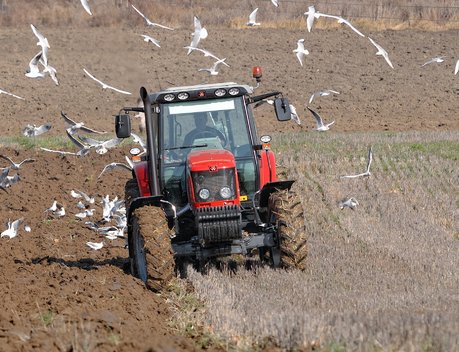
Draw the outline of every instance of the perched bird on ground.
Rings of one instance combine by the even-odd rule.
[[[12,96],[18,99],[25,100],[25,98],[18,96],[14,94],[8,92],[1,89],[0,90],[0,94],[5,94],[11,96]]]
[[[132,8],[143,18],[148,26],[158,27],[169,30],[173,30],[175,29],[166,26],[155,23],[151,21],[142,13],[133,5],[131,3]]]
[[[438,56],[440,57],[435,57],[429,60],[420,66],[423,67],[430,64],[435,63],[441,63],[445,61],[443,60],[447,57],[445,56]]]
[[[340,93],[334,90],[328,89],[320,91],[319,91],[312,94],[309,100],[309,104],[311,104],[314,99],[318,97],[321,97],[328,96],[332,94],[340,94]]]
[[[22,132],[24,136],[29,137],[33,137],[38,136],[47,132],[51,129],[52,125],[48,123],[49,124],[44,124],[39,126],[33,125],[28,124],[23,130]]]
[[[368,38],[370,41],[378,50],[375,55],[379,55],[384,57],[384,58],[391,68],[394,68],[392,63],[389,58],[387,51],[374,41],[372,38],[368,37]]]
[[[257,8],[250,13],[248,22],[245,24],[248,26],[258,26],[261,24],[257,22],[256,23],[256,18],[258,10],[258,8]]]
[[[46,212],[57,218],[63,217],[66,214],[65,209],[63,205],[54,200],[53,203],[50,208],[49,208],[44,212]]]
[[[82,5],[86,12],[90,15],[92,15],[92,12],[91,11],[87,0],[80,0]]]
[[[160,47],[160,45],[159,41],[152,37],[147,35],[141,35],[144,39],[144,41],[148,43],[149,42],[150,42],[155,45],[155,46]]]
[[[96,78],[85,69],[83,67],[83,71],[92,79],[97,82],[101,85],[103,89],[110,89],[123,94],[131,95],[131,93],[126,91],[115,88],[103,82]]]
[[[19,170],[22,164],[26,163],[30,163],[36,161],[35,159],[28,158],[18,163],[15,163],[12,159],[5,155],[0,155],[0,159],[1,158],[9,162],[11,165],[9,166],[11,170]]]
[[[95,197],[91,196],[90,196],[86,193],[82,191],[76,190],[71,190],[71,192],[70,193],[73,198],[82,198],[87,202],[91,204],[94,204],[95,200]]]
[[[92,249],[95,250],[101,250],[99,249],[103,248],[104,243],[102,242],[97,243],[95,242],[88,242],[90,241],[86,242],[86,245]]]
[[[306,55],[309,55],[309,51],[308,50],[304,48],[304,39],[301,39],[297,41],[297,48],[292,51],[296,54],[296,56],[301,65],[302,67],[303,65],[303,60]]]
[[[324,123],[321,117],[317,112],[312,109],[308,107],[307,107],[308,109],[313,115],[316,121],[316,130],[321,132],[329,130],[331,125],[334,124],[335,121],[330,122],[332,123],[324,124]]]
[[[370,171],[370,167],[373,159],[372,146],[369,147],[369,148],[367,160],[367,166],[365,172],[358,174],[354,175],[350,175],[340,176],[340,178],[353,178],[364,177],[368,177],[371,175]]]
[[[103,131],[103,132],[95,130],[85,126],[86,125],[82,122],[77,122],[72,119],[66,114],[62,111],[61,110],[61,115],[64,119],[66,123],[70,125],[66,130],[72,135],[76,133],[79,129],[85,132],[99,134],[104,134],[107,132]]]
[[[197,16],[194,16],[194,31],[192,34],[192,40],[189,46],[188,52],[187,55],[188,55],[192,52],[194,48],[197,48],[198,44],[199,43],[201,39],[206,39],[208,35],[207,29],[203,27],[202,26],[201,22]]]
[[[9,219],[7,225],[7,229],[0,234],[0,237],[6,237],[13,238],[17,236],[18,229],[21,224],[22,224],[24,219],[22,218],[21,218],[11,222]]]
[[[349,207],[350,209],[355,210],[356,206],[360,204],[359,203],[354,197],[350,197],[342,200],[339,202],[339,206],[341,210],[345,208],[345,207]]]

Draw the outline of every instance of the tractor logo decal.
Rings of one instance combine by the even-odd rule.
[[[213,166],[209,166],[209,171],[212,172],[216,172],[217,170],[217,166],[215,165]]]

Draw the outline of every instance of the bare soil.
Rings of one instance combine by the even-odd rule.
[[[367,39],[358,36],[347,28],[314,31],[261,29],[235,30],[209,30],[209,36],[200,45],[221,57],[226,57],[230,68],[221,66],[219,75],[211,78],[197,69],[212,66],[212,60],[197,53],[187,56],[184,47],[191,42],[190,31],[178,30],[173,32],[131,27],[116,29],[47,28],[41,25],[40,30],[50,40],[49,63],[57,69],[60,85],[56,86],[49,78],[35,80],[23,76],[30,59],[40,50],[30,29],[0,29],[2,48],[2,80],[0,88],[26,98],[24,101],[0,94],[1,118],[1,138],[19,136],[26,124],[52,123],[53,127],[44,137],[65,135],[65,125],[60,115],[61,111],[93,128],[113,132],[113,116],[122,106],[135,106],[140,85],[151,91],[176,85],[231,81],[252,85],[251,67],[259,64],[264,70],[264,79],[258,93],[281,90],[297,108],[303,125],[277,122],[269,106],[258,107],[256,116],[260,134],[284,131],[312,131],[315,122],[305,107],[310,96],[315,90],[332,89],[339,91],[340,95],[318,98],[311,104],[327,121],[336,120],[331,132],[360,131],[459,130],[459,78],[453,74],[459,51],[457,47],[458,31],[439,32],[397,31],[367,33],[388,51],[395,68],[391,69]],[[163,296],[153,293],[128,273],[127,254],[124,239],[108,240],[84,226],[84,222],[75,218],[76,202],[69,194],[74,188],[96,196],[94,220],[102,217],[101,198],[106,195],[124,197],[124,184],[130,177],[129,171],[117,169],[97,178],[104,166],[113,161],[122,162],[131,145],[129,141],[104,155],[92,153],[84,158],[47,153],[35,148],[24,150],[5,145],[0,141],[0,153],[19,161],[30,156],[37,160],[19,169],[21,181],[0,194],[0,223],[22,217],[32,230],[29,234],[21,228],[17,237],[0,239],[0,283],[2,298],[0,313],[0,349],[4,351],[63,350],[129,351],[136,350],[194,350],[193,342],[178,335],[168,327],[169,312]],[[83,73],[83,68],[110,85],[134,93],[130,96],[103,89]],[[301,68],[292,50],[299,38],[305,38],[305,46],[310,52]],[[55,199],[65,206],[67,215],[59,219],[49,218],[45,211]],[[140,34],[150,34],[161,41],[161,49],[143,42]],[[438,55],[446,55],[446,62],[420,67],[424,62]],[[98,252],[86,246],[86,241],[99,242],[103,240],[106,245]],[[9,166],[0,160],[0,167]]]

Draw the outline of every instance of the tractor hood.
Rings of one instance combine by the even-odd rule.
[[[187,158],[188,168],[191,171],[195,172],[204,171],[217,172],[218,170],[230,168],[235,168],[235,160],[234,155],[230,152],[226,150],[218,149],[207,149],[200,151],[194,151],[190,152]]]

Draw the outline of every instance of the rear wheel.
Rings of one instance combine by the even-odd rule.
[[[159,207],[151,206],[145,206],[135,210],[133,214],[132,223],[132,231],[130,235],[130,244],[132,247],[130,252],[132,273],[146,283],[147,287],[155,291],[159,292],[165,289],[167,285],[174,275],[175,266],[173,253],[170,239],[171,231],[168,226],[168,222],[163,210]]]
[[[269,252],[272,265],[276,267],[293,268],[304,270],[306,266],[307,250],[307,239],[306,228],[304,222],[303,208],[300,197],[295,193],[289,190],[280,190],[271,194],[269,200],[269,221],[277,227],[277,234],[278,246],[270,248]]]

